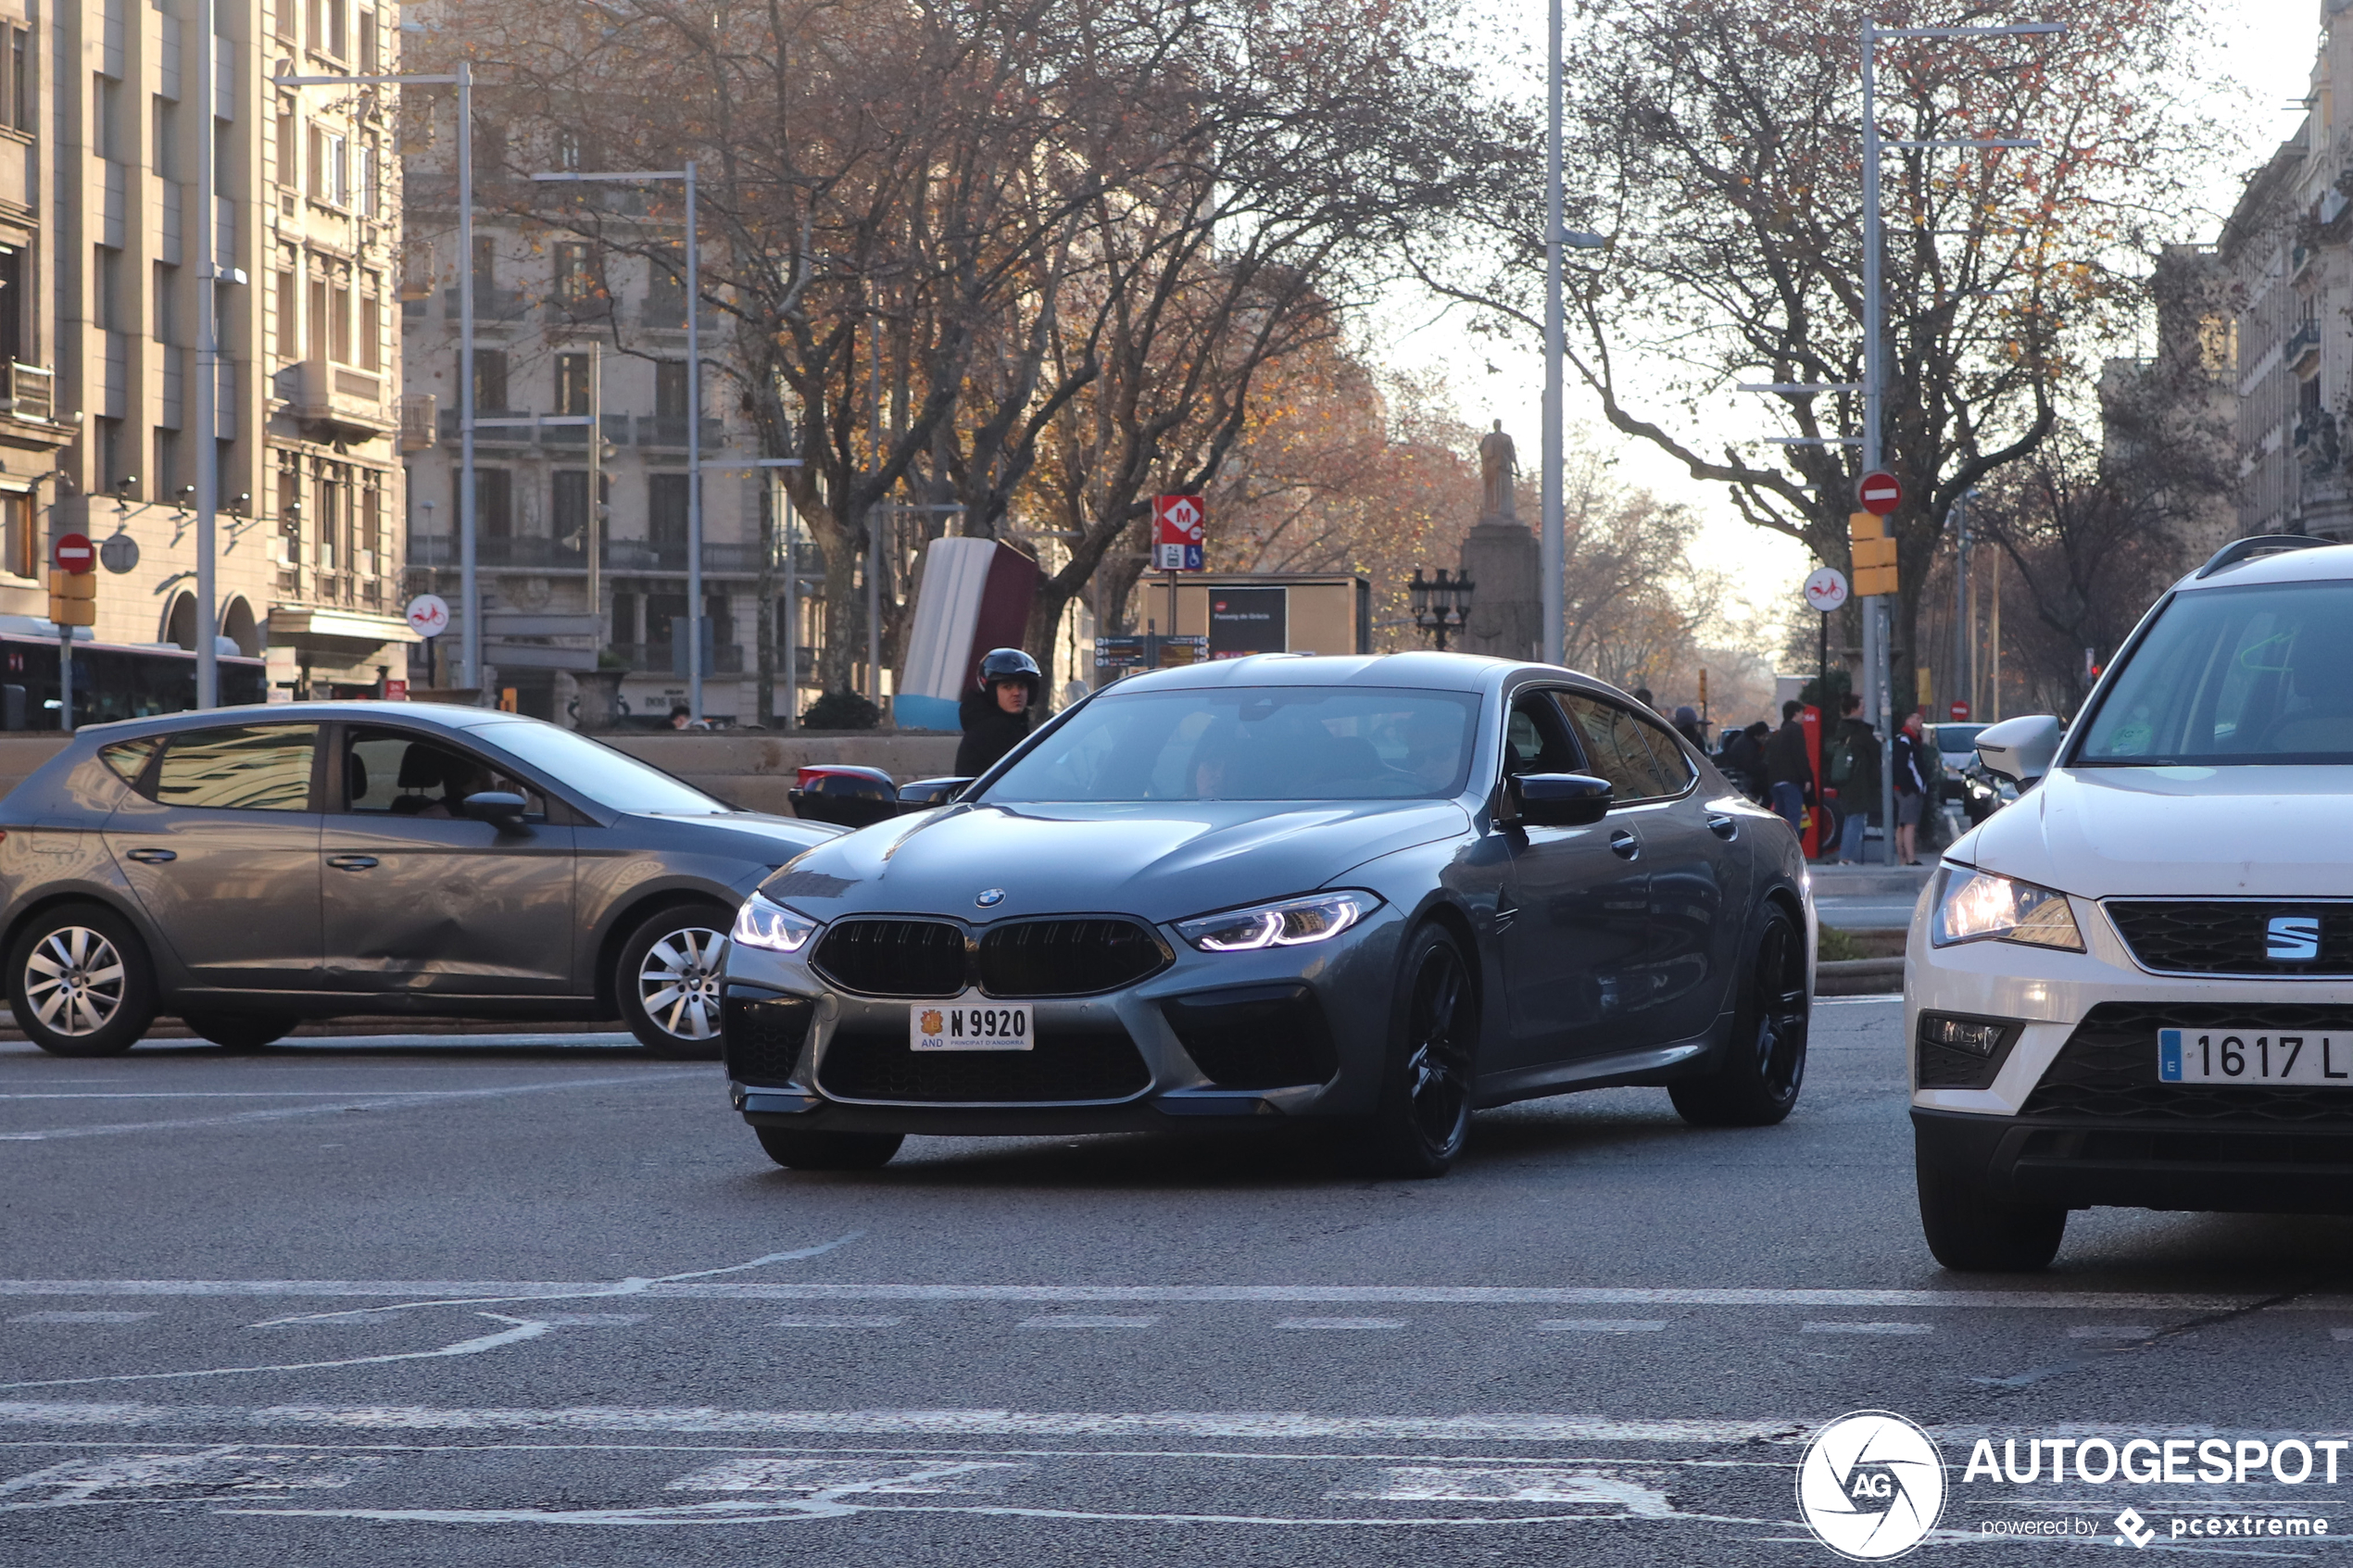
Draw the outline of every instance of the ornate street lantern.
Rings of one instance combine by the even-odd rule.
[[[1416,626],[1430,636],[1436,649],[1445,651],[1449,635],[1458,635],[1466,626],[1474,586],[1467,575],[1451,577],[1446,569],[1439,569],[1435,581],[1426,579],[1418,567],[1409,583],[1409,603]]]

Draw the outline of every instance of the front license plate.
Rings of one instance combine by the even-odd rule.
[[[1032,1049],[1034,1035],[1030,1005],[959,1002],[912,1005],[910,1017],[911,1048],[915,1051],[1026,1051]]]
[[[2353,1031],[2284,1031],[2261,1029],[2160,1030],[2158,1072],[2161,1082],[2232,1085],[2353,1085]]]

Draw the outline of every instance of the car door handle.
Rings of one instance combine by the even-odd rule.
[[[1631,860],[1638,857],[1641,847],[1639,838],[1632,832],[1621,829],[1612,833],[1610,839],[1611,850],[1624,859]]]
[[[1736,838],[1738,834],[1738,824],[1735,819],[1729,816],[1718,814],[1708,816],[1707,822],[1709,829],[1718,837],[1729,842]]]
[[[168,848],[142,847],[127,851],[127,858],[134,861],[150,864],[170,862],[176,859],[176,852]]]
[[[379,863],[376,858],[365,855],[347,854],[330,857],[325,864],[334,869],[356,872],[374,869]]]

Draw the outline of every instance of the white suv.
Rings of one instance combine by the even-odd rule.
[[[2063,736],[2057,718],[2017,718],[1979,736],[1982,761],[2027,793],[1952,846],[1917,908],[1908,936],[1906,991],[1919,1207],[1931,1251],[1949,1269],[2041,1269],[2057,1254],[2070,1210],[2106,1205],[2190,1210],[2353,1213],[2353,548],[2293,535],[2237,541],[2171,589],[2145,618]]]

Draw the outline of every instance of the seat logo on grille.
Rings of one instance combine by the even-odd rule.
[[[2311,961],[2319,958],[2320,921],[2318,916],[2275,916],[2268,922],[2266,958],[2277,961]]]
[[[992,888],[980,892],[975,898],[975,906],[982,908],[991,908],[1002,902],[1006,897],[1005,889]]]

